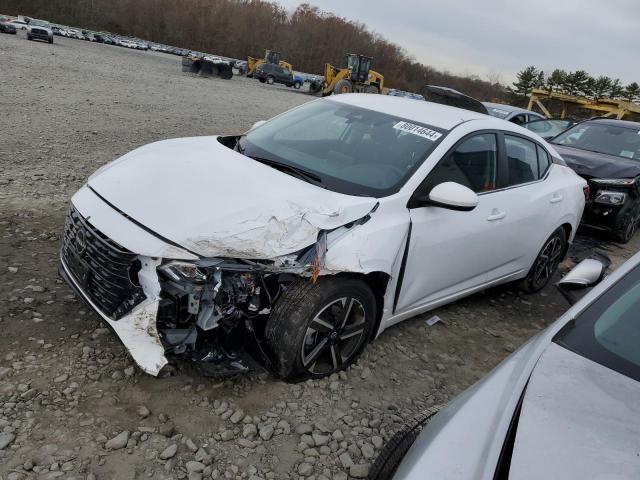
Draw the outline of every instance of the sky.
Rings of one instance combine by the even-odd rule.
[[[422,63],[457,74],[472,75],[500,80],[504,83],[512,83],[517,72],[530,64],[550,73],[555,67],[568,71],[585,70],[594,76],[603,75],[621,79],[623,83],[640,82],[640,0],[394,0],[305,0],[310,4],[348,19],[364,23],[372,30],[403,47],[413,57]],[[276,0],[292,12],[303,0]]]

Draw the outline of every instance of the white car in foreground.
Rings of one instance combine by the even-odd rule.
[[[156,376],[170,357],[186,357],[199,363],[207,373],[218,374],[252,368],[252,357],[287,379],[324,376],[350,365],[368,341],[393,324],[485,288],[518,279],[527,292],[545,287],[573,238],[584,207],[586,182],[565,165],[553,148],[528,130],[486,115],[431,103],[378,95],[353,94],[312,101],[256,126],[245,135],[173,139],[143,146],[98,170],[72,198],[61,253],[61,273],[81,297],[109,324],[144,371]]]

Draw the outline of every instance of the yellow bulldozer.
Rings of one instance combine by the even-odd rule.
[[[281,56],[280,52],[275,51],[271,50],[266,50],[264,58],[257,58],[249,56],[247,59],[247,70],[246,77],[252,78],[255,70],[258,66],[265,63],[272,64],[276,64],[285,69],[292,71],[292,65],[284,60],[281,60]]]
[[[384,76],[370,69],[373,58],[358,54],[347,54],[347,68],[338,68],[328,63],[324,64],[324,81],[312,81],[310,84],[310,93],[315,94],[320,93],[324,96],[335,94],[358,92],[363,93],[381,93],[384,85]]]

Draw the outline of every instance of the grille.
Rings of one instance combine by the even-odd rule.
[[[137,273],[141,267],[137,255],[121,246],[106,236],[84,219],[75,208],[71,206],[65,222],[64,235],[61,254],[65,264],[84,293],[99,307],[100,311],[116,321],[129,312],[145,298],[143,290],[137,283]]]
[[[45,30],[40,29],[36,28],[32,28],[31,31],[32,34],[47,35],[48,35],[48,32]]]

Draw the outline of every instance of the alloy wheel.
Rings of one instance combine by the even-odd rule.
[[[563,245],[559,236],[555,235],[547,242],[537,260],[534,269],[533,282],[536,287],[543,285],[545,285],[553,274],[560,261],[562,254]]]
[[[365,310],[361,302],[353,297],[342,297],[328,303],[311,321],[308,326],[302,343],[301,356],[302,365],[308,372],[318,375],[323,375],[340,369],[359,349],[363,342],[363,337],[367,323]]]

